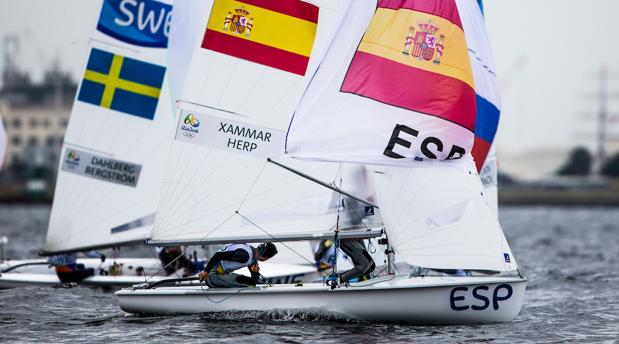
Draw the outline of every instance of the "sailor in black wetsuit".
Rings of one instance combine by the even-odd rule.
[[[277,248],[273,243],[267,242],[255,247],[245,244],[232,244],[215,253],[209,261],[203,272],[199,274],[200,280],[205,281],[208,286],[214,288],[241,288],[256,285],[260,278],[258,262],[265,261],[274,256],[277,252]],[[233,272],[246,266],[250,271],[251,277],[244,276]]]
[[[64,253],[48,257],[48,263],[55,268],[58,277],[62,284],[71,283],[79,283],[84,279],[95,275],[95,268],[87,268],[82,264],[77,263],[77,253]],[[106,257],[105,255],[95,251],[84,252],[85,257],[96,258],[100,258],[101,262],[105,262]]]

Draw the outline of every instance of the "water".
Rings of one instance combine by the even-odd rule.
[[[254,312],[184,316],[127,316],[120,310],[113,294],[86,288],[59,289],[49,288],[26,288],[0,291],[0,342],[12,343],[45,342],[67,343],[84,342],[137,342],[168,343],[172,341],[216,343],[236,343],[240,341],[263,343],[305,343],[310,342],[343,343],[449,342],[468,343],[486,342],[501,343],[531,342],[544,343],[567,342],[590,342],[617,343],[619,334],[619,209],[519,207],[501,209],[502,225],[523,272],[530,278],[522,311],[512,323],[477,326],[416,326],[388,323],[372,323],[283,312]],[[42,245],[49,208],[42,206],[0,206],[0,234],[11,237],[11,248],[8,252],[13,258],[23,258],[34,255]]]

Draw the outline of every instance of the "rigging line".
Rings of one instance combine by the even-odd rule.
[[[207,61],[204,62],[208,63],[208,69],[204,75],[209,75],[217,57],[216,55],[207,55],[210,61],[210,63]],[[203,100],[206,87],[209,80],[209,78],[203,78],[204,81],[201,89],[199,95],[201,100],[202,98]]]
[[[232,85],[236,86],[236,80],[238,80],[242,79],[243,74],[242,76],[238,78],[234,76],[237,72],[241,63],[245,63],[238,60],[237,60],[234,66],[234,70],[229,74],[231,76],[225,86],[221,88],[221,92],[215,104],[217,104],[217,108],[222,108],[221,104],[222,100],[224,97],[228,92],[229,87]],[[209,78],[205,78],[205,86],[210,79]],[[208,73],[204,75],[209,75],[209,73]],[[204,94],[201,95],[204,97]]]
[[[275,111],[274,111],[285,99],[289,98],[288,95],[294,90],[296,85],[297,85],[298,81],[294,80],[291,84],[287,89],[285,93],[277,100],[271,108],[264,113],[262,114],[262,118],[259,119],[258,122],[260,124],[264,123]]]
[[[356,200],[367,205],[375,207],[379,210],[379,207],[371,202],[367,201],[362,198],[349,193],[335,186],[331,185],[312,177],[292,168],[275,161],[267,157],[267,162],[272,163],[289,171],[307,179],[325,187],[344,195],[348,197]]]
[[[239,109],[238,113],[240,114],[245,112],[241,111],[242,107],[246,105],[247,101],[251,95],[253,95],[254,91],[258,89],[256,86],[263,77],[268,67],[263,67],[259,77],[255,78],[255,80],[253,84],[248,88],[253,91],[247,93],[243,100],[238,103],[239,105]],[[257,124],[261,124],[263,122],[259,121],[258,122]]]
[[[343,165],[341,162],[338,164],[338,168],[335,175],[333,180],[331,184],[335,185],[337,181],[338,176],[340,176],[341,179],[342,168],[343,170]]]
[[[221,303],[231,298],[234,294],[228,296],[219,301],[215,301],[211,300],[204,289],[203,285],[202,284],[203,281],[200,280],[199,283],[200,286],[203,294],[211,303],[217,303],[215,304]],[[239,290],[237,293],[240,292]],[[206,285],[206,282],[205,283]]]
[[[224,224],[236,214],[232,214],[225,220],[213,229],[206,234],[200,239],[198,240],[204,240],[207,236],[211,234]],[[153,277],[158,274],[171,264],[177,260],[183,255],[184,255],[184,252],[181,252],[176,258],[165,266],[160,269],[154,274],[149,277],[146,281],[147,282]]]
[[[182,197],[183,192],[186,192],[190,187],[187,182],[181,183],[173,183],[174,187],[171,192],[172,196],[164,200],[168,202],[164,205],[163,209],[169,209],[178,199],[176,198]],[[176,168],[181,171],[180,175],[183,176],[187,170],[190,170],[190,166],[193,159],[188,163],[183,164],[182,168]],[[193,144],[192,150],[189,156],[191,157],[195,155],[198,146]],[[197,173],[197,169],[196,172],[189,178],[184,178],[184,181],[189,181],[189,182],[193,181]],[[169,214],[165,212],[160,215],[164,218]],[[200,166],[206,157],[200,162]],[[180,188],[182,189],[178,192],[176,191]]]
[[[255,178],[251,185],[246,194],[239,205],[237,209],[237,211],[241,209],[245,202],[248,197],[252,191],[255,186],[257,182],[261,176],[267,164],[267,162],[264,162],[258,174]]]
[[[224,211],[222,209],[232,208],[234,209],[238,202],[233,202],[220,207],[218,209],[211,211],[207,213],[204,213],[197,217],[192,218],[190,222],[188,219],[183,225],[177,225],[167,228],[165,232],[169,232],[172,229],[182,227],[187,224],[194,223],[202,220],[203,219],[208,217],[213,214]],[[274,205],[275,206],[265,207],[258,210],[262,211],[280,208],[279,207],[284,204],[290,204],[298,202],[309,199],[313,199],[319,196],[323,196],[320,194],[315,196],[305,197],[294,200],[290,200]],[[324,216],[321,214],[313,216],[315,217]]]
[[[272,235],[252,221],[237,211],[235,213],[237,214],[254,226],[266,234],[277,242],[281,244],[303,259],[309,263],[309,264],[314,265],[315,263],[316,262],[312,262],[292,248],[288,245],[283,242],[278,240],[275,236]]]
[[[304,180],[305,179],[300,179],[293,176],[292,178],[286,181],[282,181],[280,182],[276,185],[268,189],[263,190],[262,193],[266,193],[271,192],[278,189],[286,187],[291,184],[294,183],[299,183],[299,182]],[[316,172],[316,173],[323,169],[325,169],[325,167],[320,167],[312,171],[312,173]],[[321,194],[314,196],[303,198],[301,198],[301,200],[316,197],[322,195],[322,192]]]
[[[160,223],[164,226],[168,224],[173,218],[182,207],[183,209],[183,204],[189,200],[192,196],[192,194],[188,194],[179,202],[175,205],[171,204],[168,202],[165,206],[169,205],[169,208],[165,208],[164,207],[165,211],[163,211]],[[221,159],[218,165],[213,169],[206,175],[201,177],[200,183],[195,186],[194,190],[196,191],[201,189],[206,183],[211,181],[211,177],[222,168],[230,157],[229,155]],[[212,160],[211,157],[213,150],[214,149],[210,149],[204,153],[205,155],[200,163],[200,167],[208,160]],[[202,170],[199,168],[194,172],[194,176],[188,180],[193,180]]]
[[[178,178],[173,178],[176,176],[176,172],[179,172],[179,177],[182,177],[190,164],[191,163],[182,164],[182,168],[175,168],[175,169],[172,175],[172,180],[178,180]],[[175,183],[177,184],[171,184],[172,188],[171,193],[172,195],[177,194],[177,191],[181,184]],[[163,209],[167,209],[172,203],[172,197],[168,197],[163,201],[166,202]],[[192,150],[188,153],[190,157],[194,156],[198,146],[196,145],[191,145]],[[184,158],[185,154],[181,154],[179,157],[180,160],[186,162],[186,159]],[[188,186],[186,182],[182,186],[185,190]],[[174,166],[178,166],[178,162],[177,164]]]
[[[207,158],[211,157],[212,150],[208,150],[202,153],[203,155],[202,159],[200,163],[191,178],[186,180],[194,180],[202,169],[203,164],[207,161]],[[175,208],[174,211],[168,210],[164,211],[158,207],[158,211],[162,210],[161,211],[161,220],[158,222],[162,224],[167,221],[169,216],[174,215],[179,208]],[[210,175],[208,175],[200,179],[202,179],[200,183],[196,186],[194,190],[200,189],[204,184],[209,179]],[[189,193],[180,203],[181,205],[185,203],[191,196]],[[167,168],[169,170],[169,164]]]
[[[208,200],[217,195],[217,191],[218,191],[236,178],[243,173],[247,172],[248,168],[252,165],[260,161],[260,160],[256,159],[252,159],[249,163],[245,165],[241,168],[234,174],[225,180],[220,182],[214,189],[210,190],[210,193],[201,198],[193,203],[194,207],[199,204],[207,200]],[[196,222],[195,221],[205,217],[205,215],[201,215],[203,216],[194,217],[192,222]],[[232,205],[236,205],[236,202]],[[210,213],[213,213],[218,211],[215,211]]]
[[[176,155],[177,156],[175,164],[171,164],[171,160],[168,156],[167,163],[166,173],[164,177],[163,183],[168,185],[165,186],[165,191],[163,191],[163,184],[162,187],[162,191],[159,202],[158,207],[158,211],[162,209],[166,209],[168,202],[168,196],[171,192],[170,187],[171,189],[173,183],[169,182],[175,180],[176,170],[178,169],[168,167],[173,166],[178,166],[181,160],[181,158],[185,149],[188,144],[180,143],[180,149],[178,150],[173,149],[175,145],[172,145],[170,151],[168,155],[178,152]],[[158,220],[155,222],[160,223]]]
[[[216,188],[210,191],[208,195],[192,203],[192,207],[195,208],[199,204],[210,198],[215,195],[218,190],[225,186],[228,182],[232,180],[239,174],[246,171],[248,167],[256,162],[258,160],[254,160],[240,169],[236,174],[219,184],[218,184]],[[193,223],[202,219],[210,215],[218,212],[222,209],[229,208],[234,208],[238,202],[234,202],[233,204],[229,204],[223,207],[220,207],[215,210],[201,215],[202,216],[192,217],[190,222],[188,217],[182,225],[173,226],[165,229],[165,232],[169,232],[173,228],[183,227],[189,223]],[[173,215],[183,206],[177,206],[173,212],[167,211],[165,217],[164,222],[158,222],[160,228],[169,227],[174,218]],[[204,178],[205,182],[208,178]]]

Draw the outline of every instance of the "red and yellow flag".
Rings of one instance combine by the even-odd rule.
[[[457,7],[454,0],[379,0],[376,12],[352,60],[341,88],[341,92],[352,93],[395,106],[442,118],[455,123],[473,131],[475,126],[475,95],[473,77],[463,30]]]
[[[316,34],[319,10],[317,6],[298,0],[215,0],[211,12],[202,44],[202,48],[211,50],[296,74],[305,75]]]

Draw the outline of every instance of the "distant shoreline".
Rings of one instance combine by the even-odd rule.
[[[534,206],[584,207],[619,207],[619,191],[613,189],[607,190],[556,190],[532,189],[520,187],[515,188],[505,187],[499,191],[499,207]],[[43,196],[37,197],[3,197],[4,195],[0,195],[0,205],[52,205],[52,198]]]

